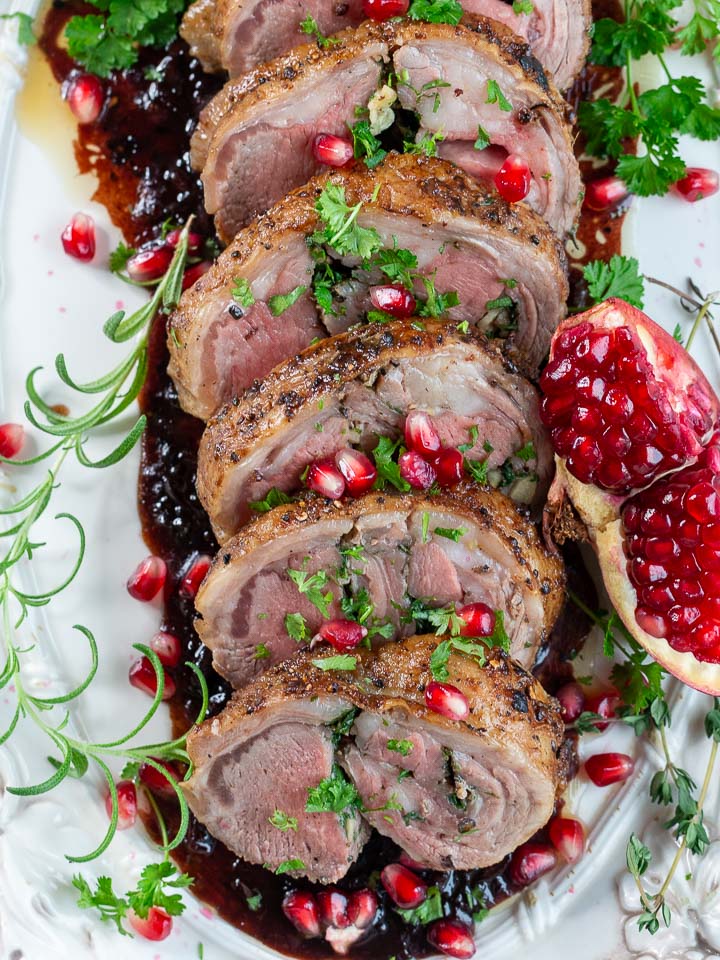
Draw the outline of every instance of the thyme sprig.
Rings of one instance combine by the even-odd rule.
[[[38,783],[6,787],[7,791],[18,796],[36,796],[53,790],[68,777],[82,778],[93,767],[105,778],[111,801],[110,823],[104,837],[90,853],[66,857],[73,862],[85,862],[99,856],[110,844],[117,828],[119,812],[118,795],[109,762],[120,757],[137,770],[142,763],[151,766],[171,785],[180,806],[179,827],[171,840],[164,835],[162,847],[166,855],[183,841],[190,814],[177,777],[161,761],[179,763],[186,767],[185,780],[193,772],[183,736],[164,742],[136,746],[130,744],[146,727],[162,703],[165,672],[155,652],[140,643],[133,646],[151,662],[156,676],[156,691],[152,703],[141,719],[125,734],[109,742],[93,743],[70,732],[71,706],[90,688],[99,666],[98,646],[92,631],[78,623],[74,628],[88,641],[91,663],[83,680],[71,690],[54,696],[37,696],[25,685],[23,671],[24,660],[34,647],[21,647],[16,634],[32,608],[44,606],[73,582],[84,560],[86,537],[81,521],[75,515],[61,511],[55,518],[71,523],[78,537],[78,552],[69,572],[53,588],[31,592],[20,585],[21,561],[31,560],[44,545],[34,538],[35,526],[48,509],[59,484],[59,474],[69,455],[74,454],[81,465],[96,469],[114,465],[129,453],[143,432],[147,418],[139,416],[119,444],[110,453],[93,460],[85,446],[98,430],[124,413],[136,399],[143,384],[148,365],[148,339],[151,322],[158,311],[172,309],[179,299],[188,246],[189,221],[183,230],[172,263],[150,300],[129,316],[119,310],[108,319],[103,331],[114,344],[136,339],[128,355],[107,374],[87,383],[78,383],[70,376],[64,354],[58,355],[54,365],[61,382],[79,394],[98,398],[88,411],[72,418],[49,404],[36,387],[37,367],[27,376],[25,412],[32,425],[53,439],[48,447],[34,457],[21,461],[4,460],[14,469],[52,459],[46,474],[28,493],[0,511],[10,524],[0,535],[8,546],[0,559],[0,631],[6,657],[0,673],[0,689],[14,696],[15,708],[9,725],[0,736],[0,746],[9,740],[22,722],[31,722],[48,739],[53,754],[47,758],[54,772]],[[197,720],[205,718],[209,696],[203,675],[194,664],[189,663],[202,689],[202,703]]]

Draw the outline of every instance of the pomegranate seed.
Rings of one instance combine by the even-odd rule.
[[[137,797],[135,785],[132,781],[126,780],[116,783],[118,797],[118,811],[117,830],[127,830],[135,824],[137,816]],[[105,804],[107,815],[111,819],[113,806],[111,796],[108,791],[105,800]]]
[[[461,452],[455,448],[444,448],[433,461],[438,483],[443,487],[454,486],[462,480],[464,473],[464,465],[463,456]]]
[[[179,590],[181,596],[191,599],[195,598],[212,564],[212,558],[206,555],[199,555],[192,563],[185,573],[182,579]]]
[[[162,278],[170,265],[173,257],[173,251],[168,245],[162,245],[139,251],[128,259],[126,266],[126,270],[130,278],[139,283],[153,282]]]
[[[76,213],[72,218],[63,231],[61,237],[63,247],[66,254],[83,262],[88,262],[92,260],[95,254],[96,247],[95,226],[92,217],[83,213]]]
[[[508,202],[513,203],[523,200],[528,194],[531,183],[531,175],[529,166],[523,158],[515,154],[510,154],[506,159],[495,176],[494,182],[500,196]]]
[[[399,457],[398,464],[401,477],[415,489],[428,490],[436,480],[436,474],[433,466],[423,459],[421,455],[413,450],[408,450]]]
[[[166,667],[174,667],[179,664],[182,654],[182,647],[179,639],[175,635],[162,631],[158,631],[151,639],[149,645],[152,650],[156,653],[161,663]]]
[[[588,758],[585,763],[585,769],[590,779],[596,786],[601,787],[624,781],[630,777],[634,770],[634,761],[630,756],[619,753],[607,753],[603,754],[597,754]]]
[[[481,602],[476,602],[465,605],[456,611],[458,617],[464,621],[464,625],[460,630],[460,635],[467,637],[484,637],[491,636],[495,630],[496,620],[496,614],[490,607]]]
[[[150,907],[146,918],[141,918],[131,909],[128,914],[129,923],[139,935],[150,941],[161,941],[167,938],[172,931],[173,921],[171,916],[164,910],[158,907]]]
[[[10,459],[16,456],[22,448],[24,443],[25,435],[24,427],[22,425],[11,423],[0,425],[0,456]]]
[[[204,244],[204,236],[193,232],[189,232],[187,250],[189,255],[193,256],[199,254]],[[179,227],[168,232],[165,238],[165,243],[175,250],[179,244],[182,231]]]
[[[535,842],[529,842],[516,849],[512,856],[510,867],[510,879],[515,886],[524,887],[532,883],[555,867],[557,863],[557,854],[551,845]]]
[[[424,865],[410,857],[405,851],[401,851],[400,855],[398,859],[401,864],[416,872],[426,869]]]
[[[413,909],[425,901],[427,897],[427,884],[419,877],[406,867],[398,863],[393,863],[386,866],[382,871],[380,877],[383,886],[396,905],[402,909]]]
[[[430,944],[448,956],[462,960],[468,960],[473,957],[476,951],[475,945],[469,928],[458,920],[448,919],[442,919],[433,923],[429,928],[427,936]]]
[[[352,893],[349,899],[347,912],[350,922],[355,926],[361,929],[369,927],[373,922],[376,916],[378,908],[378,899],[374,892],[368,889],[363,889]]]
[[[415,410],[410,412],[406,418],[404,427],[405,441],[408,449],[416,452],[425,457],[432,457],[438,454],[442,447],[440,437],[431,419],[427,413]]]
[[[687,167],[684,177],[672,185],[672,190],[679,196],[689,202],[695,202],[704,199],[717,193],[720,185],[717,171],[711,169],[698,167]]]
[[[164,588],[167,572],[167,568],[163,559],[157,556],[149,556],[139,564],[127,582],[127,590],[133,598],[145,602],[149,602]]]
[[[573,723],[581,714],[585,708],[585,696],[582,688],[578,682],[571,682],[562,686],[555,695],[556,699],[560,702],[563,720],[567,724]]]
[[[70,108],[73,114],[80,124],[87,124],[95,122],[99,117],[104,103],[105,93],[103,86],[98,77],[91,74],[84,73],[74,75],[67,84],[64,93]]]
[[[176,793],[171,783],[162,773],[149,763],[143,763],[139,770],[138,777],[141,783],[152,793],[169,797],[175,797]],[[183,778],[173,763],[156,758],[153,758],[155,762],[172,776],[175,781],[179,781]]]
[[[356,648],[368,633],[367,629],[354,621],[342,619],[337,619],[324,622],[320,627],[317,637],[329,643],[337,650],[344,651]]]
[[[182,285],[182,290],[185,291],[194,285],[198,279],[209,271],[212,265],[212,261],[203,261],[186,269],[183,276]]]
[[[350,923],[347,911],[348,907],[348,899],[340,890],[331,889],[319,891],[316,895],[316,899],[319,917],[322,924],[339,928],[347,927]]]
[[[339,168],[348,164],[354,158],[354,151],[352,143],[346,139],[332,134],[320,133],[315,138],[313,142],[313,153],[316,160],[321,164]]]
[[[286,917],[299,932],[308,938],[319,937],[321,933],[318,905],[314,896],[310,893],[295,890],[287,894],[282,904],[282,910]]]
[[[449,684],[436,681],[430,681],[425,690],[425,702],[427,707],[435,712],[454,720],[464,720],[469,714],[469,704],[466,696],[457,688]]]
[[[409,8],[410,0],[363,0],[363,12],[366,18],[377,21],[384,21],[394,17],[400,17],[405,15]]]
[[[156,695],[157,688],[157,677],[150,659],[144,656],[135,660],[130,667],[128,676],[130,684],[152,697]],[[175,682],[169,674],[165,673],[162,701],[168,700],[174,695],[176,688]]]
[[[314,462],[309,469],[306,480],[307,487],[328,499],[336,500],[342,497],[345,491],[345,481],[342,474],[332,459],[328,458],[323,460]]]
[[[377,478],[377,470],[372,461],[362,452],[348,448],[338,452],[335,457],[335,463],[345,482],[348,493],[354,497],[358,497],[372,488]]]
[[[600,212],[612,209],[629,196],[629,192],[624,182],[619,177],[609,176],[586,183],[585,189],[584,206],[593,211]]]
[[[619,694],[616,690],[612,690],[590,696],[587,700],[586,710],[608,719],[616,716],[616,709],[621,701]],[[603,731],[609,727],[607,723],[597,722],[595,725],[598,730]]]
[[[549,834],[552,844],[566,861],[573,864],[579,860],[584,852],[585,842],[585,832],[581,823],[574,818],[556,817],[549,824]]]
[[[408,318],[414,315],[416,308],[416,301],[412,294],[400,285],[385,285],[370,287],[370,299],[375,308],[398,318]]]

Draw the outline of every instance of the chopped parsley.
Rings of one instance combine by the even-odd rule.
[[[460,22],[464,11],[458,0],[412,0],[407,14],[409,18],[431,23],[445,23],[456,25]]]
[[[404,153],[414,155],[424,155],[432,157],[437,155],[437,144],[444,140],[444,134],[439,130],[433,133],[427,132],[417,141],[403,141],[403,149]]]
[[[504,95],[496,80],[491,79],[487,79],[487,98],[485,102],[489,104],[497,104],[500,110],[504,112],[511,112],[513,108],[511,103]]]
[[[435,287],[434,275],[430,277],[424,276],[417,276],[425,288],[427,298],[425,302],[418,304],[417,314],[423,317],[440,318],[452,307],[459,305],[460,301],[456,291],[449,291],[444,294],[439,293]]]
[[[362,808],[360,796],[356,788],[345,776],[341,768],[336,763],[330,776],[325,778],[315,787],[309,788],[305,810],[310,813],[332,812],[346,819],[354,811]]]
[[[231,291],[232,298],[242,306],[247,308],[251,306],[256,302],[248,280],[244,278],[234,278],[234,285]]]
[[[292,498],[282,491],[275,487],[272,487],[262,500],[249,502],[249,507],[254,511],[260,513],[268,512],[277,506],[287,504],[291,502]]]
[[[528,462],[533,459],[536,459],[537,454],[534,445],[532,441],[528,441],[524,446],[515,452],[515,456],[524,462]]]
[[[500,297],[486,301],[485,308],[488,311],[499,309],[505,309],[514,307],[516,305],[510,296],[506,295],[501,295]]]
[[[334,670],[345,671],[351,671],[355,670],[357,663],[357,657],[347,654],[339,654],[328,657],[316,659],[312,660],[313,665],[324,671]]]
[[[299,642],[304,642],[308,636],[307,623],[302,614],[296,612],[286,614],[284,621],[286,631],[289,637]]]
[[[482,126],[478,125],[477,133],[477,137],[473,145],[475,149],[481,151],[487,148],[491,142],[489,134],[484,129]]]
[[[404,622],[415,621],[417,628],[427,630],[431,628],[435,630],[436,635],[441,635],[446,633],[459,634],[464,622],[456,613],[452,604],[442,607],[432,607],[423,599],[412,599],[407,612],[403,617]]]
[[[276,808],[272,816],[268,818],[268,822],[274,827],[283,832],[293,831],[297,832],[298,826],[298,822],[297,818],[288,816],[286,813]]]
[[[262,904],[262,894],[258,892],[254,894],[246,897],[246,902],[249,909],[253,912],[257,912],[261,908]]]
[[[401,477],[398,465],[394,458],[401,445],[401,440],[392,441],[387,437],[379,437],[377,445],[373,451],[373,456],[378,475],[375,484],[376,489],[382,489],[387,482],[401,492],[408,492],[411,488],[409,483]]]
[[[617,255],[612,256],[609,262],[598,260],[588,263],[583,270],[583,275],[588,285],[588,292],[596,304],[612,297],[619,297],[639,309],[643,308],[644,286],[643,277],[640,273],[637,258]]]
[[[451,540],[457,543],[467,532],[467,530],[463,528],[453,528],[435,527],[433,532],[437,535]]]
[[[331,591],[322,592],[321,588],[327,585],[328,579],[327,575],[323,570],[310,575],[306,571],[288,568],[286,572],[297,587],[299,592],[305,596],[321,613],[325,618],[329,618],[329,607],[333,600],[333,595]]]
[[[496,610],[496,622],[492,636],[470,639],[455,635],[440,642],[431,655],[430,666],[431,674],[435,680],[444,681],[448,679],[449,673],[447,666],[450,656],[454,652],[461,653],[472,658],[482,667],[486,662],[488,648],[499,647],[507,653],[510,648],[510,641],[504,626],[504,613]],[[460,620],[462,626],[464,621]]]
[[[372,132],[368,120],[360,120],[349,128],[353,140],[354,158],[362,158],[368,168],[373,169],[387,156],[387,152],[382,146],[380,142]]]
[[[277,875],[283,875],[292,872],[305,870],[306,866],[304,862],[300,859],[295,858],[284,861],[278,865],[274,872]],[[266,869],[270,868],[265,864]]]
[[[481,461],[464,458],[464,468],[474,481],[482,485],[487,485],[488,481],[488,473],[489,465],[487,460]]]
[[[318,45],[322,50],[341,42],[338,38],[332,37],[326,37],[322,32],[316,20],[308,13],[304,20],[299,25],[302,32],[307,35],[315,38]]]
[[[18,27],[17,39],[19,44],[23,46],[29,46],[34,44],[38,41],[33,31],[33,17],[24,12],[16,11],[17,12],[0,14],[0,20],[16,20]]]
[[[398,740],[396,739],[388,739],[386,746],[389,751],[400,753],[403,757],[407,757],[411,753],[414,748],[414,745],[412,741],[405,739]]]
[[[531,14],[534,10],[534,5],[532,0],[513,0],[512,7],[514,13],[519,15],[522,14]]]
[[[425,925],[430,923],[443,917],[443,909],[442,900],[439,888],[435,886],[428,887],[426,899],[417,907],[410,909],[403,909],[395,908],[398,915],[407,923],[413,925]]]
[[[328,182],[317,199],[315,207],[325,227],[311,235],[310,242],[314,244],[327,244],[341,255],[357,256],[363,260],[369,260],[372,255],[382,248],[382,241],[377,231],[373,228],[365,228],[357,224],[357,218],[362,206],[361,202],[350,208],[346,202],[344,186]]]
[[[114,250],[110,252],[108,263],[109,268],[112,273],[118,274],[124,271],[128,261],[137,251],[135,248],[128,246],[121,241]]]
[[[254,658],[255,660],[266,659],[270,657],[270,651],[264,643],[260,643],[255,646]]]
[[[267,305],[272,315],[277,317],[283,313],[288,309],[304,294],[307,289],[306,285],[299,285],[285,295],[275,295],[268,298]]]

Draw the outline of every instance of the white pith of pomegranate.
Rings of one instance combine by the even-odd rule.
[[[720,405],[705,377],[686,351],[666,332],[637,309],[620,300],[613,299],[563,323],[553,337],[550,360],[539,381],[542,390],[541,417],[550,431],[555,453],[564,460],[567,470],[579,480],[620,496],[648,485],[656,478],[678,469],[699,454],[719,417]]]

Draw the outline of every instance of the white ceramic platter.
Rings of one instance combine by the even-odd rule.
[[[28,85],[21,93],[26,56],[14,44],[15,24],[0,21],[0,164],[2,349],[0,422],[22,420],[25,373],[42,364],[53,403],[68,399],[55,391],[51,367],[56,354],[63,350],[75,377],[90,379],[122,356],[102,335],[102,321],[116,309],[141,302],[141,296],[104,270],[107,253],[120,239],[101,207],[90,202],[94,180],[76,175],[72,152],[73,122],[37,52],[32,53]],[[624,873],[624,847],[631,829],[652,841],[659,815],[647,799],[647,784],[659,757],[654,747],[621,728],[583,740],[584,754],[619,749],[637,756],[637,776],[622,787],[597,790],[581,775],[571,785],[567,808],[589,826],[589,851],[575,870],[560,869],[490,916],[477,930],[482,960],[511,960],[532,950],[535,960],[649,958],[717,960],[720,953],[720,789],[714,783],[706,816],[713,844],[698,865],[682,865],[669,896],[675,919],[671,930],[651,938],[636,931],[637,894]],[[113,927],[76,908],[70,878],[75,869],[63,855],[85,853],[96,845],[107,824],[99,780],[67,781],[47,796],[21,801],[3,788],[46,778],[48,745],[25,723],[0,754],[0,953],[9,960],[196,958],[201,943],[207,960],[256,960],[278,956],[223,922],[191,897],[170,938],[159,945],[118,936]],[[85,623],[99,639],[100,669],[89,694],[83,697],[70,722],[79,730],[91,730],[94,741],[119,736],[142,715],[148,700],[126,682],[132,642],[146,641],[157,625],[160,610],[133,602],[123,588],[128,573],[145,553],[135,508],[137,452],[114,468],[97,473],[67,463],[52,515],[66,509],[78,515],[88,534],[87,558],[74,585],[23,626],[23,641],[36,646],[28,658],[26,684],[39,690],[67,690],[82,677],[88,661],[87,648],[72,624]],[[672,197],[636,202],[625,226],[624,252],[638,256],[643,271],[684,289],[690,275],[704,292],[720,288],[720,195],[694,206]],[[670,747],[692,773],[701,774],[708,746],[698,723],[710,701],[678,685],[673,691],[675,705]],[[132,886],[154,849],[139,829],[118,834],[103,857],[81,868],[87,877],[110,874],[120,890]],[[23,572],[28,584],[51,585],[72,560],[77,544],[69,524],[47,518],[40,533],[49,544]],[[72,213],[80,209],[91,213],[99,228],[98,255],[89,267],[64,256],[58,236]],[[655,287],[647,288],[646,311],[669,330],[689,323],[676,298]],[[720,389],[720,359],[703,330],[693,352],[716,387]],[[718,145],[692,141],[684,154],[687,163],[720,168]],[[27,490],[39,470],[15,471],[0,483],[0,497],[14,497],[9,482]],[[609,668],[591,641],[580,674]],[[11,688],[0,697],[0,729],[4,729],[15,708]],[[165,737],[170,727],[162,710],[142,739]],[[692,65],[713,89],[710,64],[696,59]],[[668,861],[674,852],[668,833],[656,847]],[[97,441],[110,448],[113,435]]]

